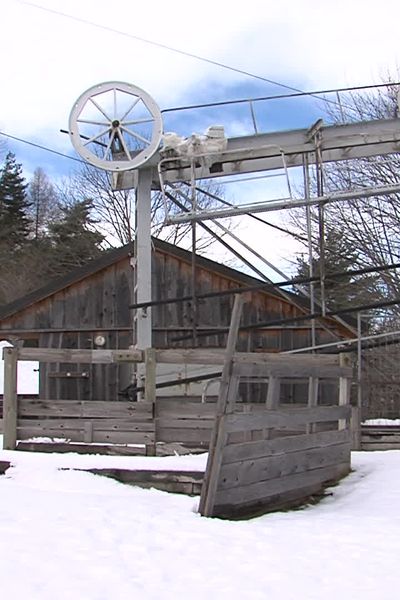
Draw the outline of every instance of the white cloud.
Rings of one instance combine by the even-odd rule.
[[[186,2],[177,0],[161,3],[140,3],[127,0],[70,0],[67,4],[62,0],[36,0],[41,6],[73,15],[79,18],[201,55],[265,77],[304,88],[370,83],[378,79],[399,60],[398,27],[400,12],[398,2],[383,0],[379,3],[369,1],[333,2],[310,0],[279,2],[248,0],[239,10],[230,2],[205,0],[195,7]],[[56,146],[67,144],[56,133],[60,127],[65,127],[72,103],[83,90],[100,81],[113,80],[129,81],[147,89],[164,108],[178,104],[190,90],[194,102],[197,86],[203,90],[218,84],[223,92],[225,86],[235,83],[252,83],[249,78],[142,42],[29,6],[15,0],[0,5],[2,28],[0,54],[7,59],[2,61],[3,90],[0,99],[0,123],[2,128],[27,136],[43,131]]]

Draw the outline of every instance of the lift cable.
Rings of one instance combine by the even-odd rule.
[[[204,299],[232,295],[238,293],[242,293],[258,291],[270,291],[277,288],[292,286],[299,284],[305,284],[319,281],[319,276],[311,277],[299,277],[277,282],[261,283],[258,285],[237,287],[226,290],[215,292],[208,292],[197,294],[197,299]],[[370,273],[387,271],[392,269],[396,269],[400,268],[400,263],[388,264],[379,266],[347,271],[336,272],[330,273],[327,279],[332,280],[339,279],[344,276],[349,276],[353,277]],[[138,303],[128,305],[132,309],[145,308],[174,303],[185,302],[191,300],[192,296],[190,295]]]
[[[312,320],[312,319],[333,317],[343,315],[380,308],[384,308],[400,304],[400,298],[396,298],[396,299],[388,301],[354,306],[325,312],[325,315],[320,312],[316,312],[309,314],[292,317],[266,321],[261,321],[253,324],[249,324],[239,327],[240,332],[241,331],[257,330],[256,329],[272,327],[278,325],[283,325]],[[198,337],[204,337],[220,335],[224,335],[229,332],[229,327],[216,330],[211,328],[207,331],[198,332]],[[176,342],[191,339],[191,334],[174,338],[171,340]]]
[[[24,5],[87,25],[150,45],[181,55],[210,64],[214,66],[274,85],[292,91],[297,95],[314,97],[321,101],[343,107],[340,102],[325,98],[321,98],[314,92],[306,92],[296,87],[273,80],[246,70],[231,66],[221,62],[180,49],[172,47],[168,45],[117,29],[108,25],[103,25],[81,17],[50,8],[25,0],[14,0],[14,2]],[[346,91],[363,89],[362,85],[354,88],[344,88],[336,90],[327,90],[319,93],[324,93]],[[364,89],[378,87],[371,84],[371,86],[364,86]],[[206,106],[214,106],[219,105],[214,103]],[[354,107],[346,106],[354,111]],[[188,107],[180,107],[180,111]],[[178,109],[167,109],[170,110],[178,110]]]

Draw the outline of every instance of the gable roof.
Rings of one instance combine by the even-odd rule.
[[[52,280],[44,286],[33,291],[5,305],[0,308],[0,321],[17,313],[96,273],[128,257],[133,256],[134,246],[133,242],[120,247],[104,251],[99,257],[90,261],[83,266],[75,269],[67,274]],[[265,281],[199,255],[196,255],[196,264],[206,270],[215,272],[244,286],[262,286],[261,292],[272,294],[287,302],[291,303],[303,311],[308,312],[309,308],[308,303],[298,295],[290,292],[284,291],[274,286],[270,280]],[[153,248],[157,251],[174,256],[189,263],[191,262],[192,252],[154,237],[152,238]],[[340,320],[341,324],[352,330],[353,326]]]
[[[10,316],[94,274],[118,262],[122,259],[133,255],[134,249],[133,243],[129,243],[121,247],[104,251],[99,257],[90,261],[86,264],[73,270],[65,275],[53,279],[43,286],[0,307],[0,320]],[[208,270],[214,271],[245,285],[255,285],[268,283],[206,258],[200,255],[196,255],[197,264]],[[191,262],[191,252],[157,238],[152,238],[153,248],[161,252],[175,256],[188,262]],[[275,291],[271,284],[271,291]]]

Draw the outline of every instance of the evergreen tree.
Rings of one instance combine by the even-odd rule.
[[[347,307],[358,304],[365,304],[376,301],[377,297],[375,284],[376,276],[371,274],[354,277],[349,271],[358,270],[358,252],[347,239],[343,231],[336,229],[329,229],[325,238],[324,258],[322,262],[317,247],[312,266],[313,276],[321,277],[321,268],[324,272],[324,286],[326,303],[328,310],[333,310]],[[296,277],[308,278],[310,273],[308,260],[302,256],[297,258],[297,270]],[[321,303],[321,285],[319,280],[313,284],[317,301]],[[333,273],[337,274],[342,273],[341,277],[329,278]]]
[[[91,217],[91,204],[90,200],[83,200],[61,209],[62,213],[62,217],[59,221],[49,225],[49,236],[52,248],[49,258],[49,266],[52,276],[63,274],[77,267],[85,264],[90,260],[99,256],[102,250],[101,245],[104,239],[103,235],[93,228],[95,221]]]
[[[0,170],[0,243],[4,244],[7,243],[8,249],[14,251],[20,249],[26,241],[30,233],[30,220],[28,215],[29,203],[26,192],[27,185],[22,173],[22,166],[16,162],[16,157],[12,152],[8,152],[3,166]]]

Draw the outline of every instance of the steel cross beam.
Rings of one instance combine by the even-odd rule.
[[[223,153],[216,155],[201,155],[195,158],[194,173],[192,174],[190,161],[183,159],[165,159],[157,152],[146,164],[146,168],[152,169],[153,188],[159,188],[159,179],[157,169],[160,164],[164,182],[190,181],[193,174],[195,179],[205,179],[281,169],[283,167],[282,152],[288,168],[302,166],[303,156],[307,153],[310,165],[316,162],[316,150],[313,138],[313,128],[259,134],[228,139],[227,148]],[[394,118],[319,127],[320,148],[323,162],[330,162],[374,156],[400,152],[400,119]],[[113,185],[114,190],[128,189],[136,186],[136,171],[125,171],[114,174]]]

